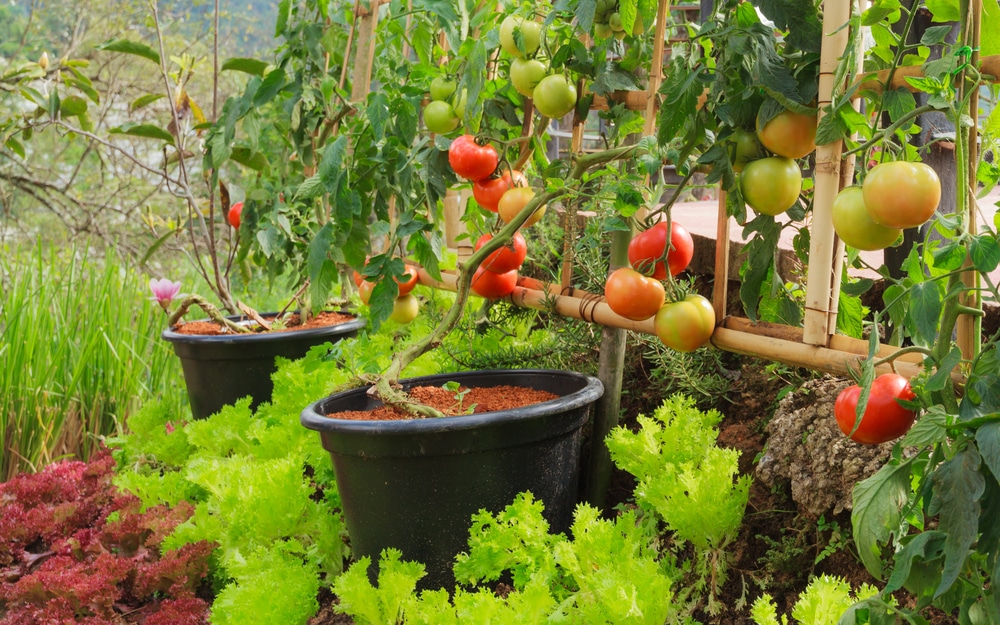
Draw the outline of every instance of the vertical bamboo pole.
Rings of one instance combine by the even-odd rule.
[[[977,169],[976,164],[978,160],[978,123],[973,123],[970,129],[967,143],[969,170],[967,181],[956,180],[956,185],[964,185],[963,191],[966,195],[967,211],[967,228],[969,232],[977,232],[977,202],[974,191],[978,186]],[[963,314],[957,319],[957,343],[965,359],[971,359],[979,352],[981,340],[981,318]],[[965,44],[972,48],[970,63],[974,66],[978,65],[980,40],[982,4],[981,0],[970,0],[968,4],[969,16],[961,16],[968,21],[963,30],[967,28],[968,36]],[[973,290],[966,291],[961,297],[962,304],[978,310],[981,306],[981,300],[976,289],[979,285],[980,277],[977,271],[972,270],[962,273],[962,282]],[[969,114],[972,120],[978,121],[978,96],[974,95],[971,99],[969,107]],[[967,258],[966,266],[971,268],[971,262]],[[971,87],[978,91],[978,84]],[[962,131],[956,127],[956,132]]]
[[[603,327],[598,376],[604,386],[604,393],[596,405],[586,487],[586,500],[596,507],[603,508],[610,483],[612,463],[604,440],[612,429],[618,425],[620,418],[621,394],[627,331],[619,328]],[[669,6],[669,0],[659,0],[657,16],[656,34],[657,42],[654,49],[645,124],[645,134],[651,134],[655,128],[655,107],[651,109],[649,103],[655,101],[654,76],[662,76],[663,52],[666,16]],[[628,265],[627,249],[631,238],[631,232],[613,232],[610,256],[609,271]]]
[[[376,41],[375,30],[377,25],[380,0],[371,0],[370,6],[367,10],[359,4],[356,17],[360,17],[361,22],[358,30],[357,45],[352,83],[351,101],[356,103],[365,99],[369,93]]]
[[[728,287],[730,240],[730,219],[726,208],[727,200],[726,192],[720,186],[719,190],[715,264],[714,269],[713,300],[713,306],[717,323],[722,321],[726,316],[728,293]]]
[[[842,142],[838,141],[818,147],[816,151],[815,186],[811,234],[804,331],[804,340],[807,344],[825,346],[836,329],[836,315],[833,287],[835,283],[834,269],[839,263],[834,260],[843,256],[843,244],[836,238],[832,223],[832,204],[840,189],[840,174]],[[820,109],[819,120],[824,116],[822,108],[831,103],[836,67],[846,48],[850,32],[842,26],[850,20],[852,0],[825,0],[819,81],[818,105]]]
[[[572,289],[574,258],[574,242],[576,237],[577,213],[574,207],[566,206],[564,212],[564,240],[563,259],[561,271],[561,292],[568,295],[572,295]],[[570,150],[573,155],[582,152],[585,127],[584,121],[574,118]],[[585,94],[585,86],[581,80],[577,90],[582,98]]]

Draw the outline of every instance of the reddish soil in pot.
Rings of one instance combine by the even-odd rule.
[[[457,392],[440,387],[426,386],[414,387],[409,392],[410,397],[417,402],[434,408],[448,415],[455,416],[472,413],[485,413],[513,409],[556,399],[559,397],[551,392],[529,388],[504,385],[506,386],[462,388]],[[345,411],[326,415],[332,418],[354,420],[405,420],[414,418],[414,415],[401,409],[389,406],[382,406],[369,411]],[[460,400],[455,396],[464,393]]]
[[[332,326],[354,320],[355,316],[337,312],[322,312],[310,318],[307,323],[303,324],[298,313],[292,314],[282,328],[276,328],[269,331],[255,325],[250,328],[256,333],[277,333],[316,328]],[[194,321],[180,324],[172,329],[178,334],[211,336],[231,334],[227,329],[212,321]]]

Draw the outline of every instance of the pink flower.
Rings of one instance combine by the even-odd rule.
[[[181,283],[165,279],[151,279],[149,285],[155,300],[166,310],[173,299],[177,297],[181,287]]]

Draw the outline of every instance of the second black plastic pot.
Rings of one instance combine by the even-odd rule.
[[[595,378],[571,372],[542,370],[510,370],[454,373],[403,380],[403,387],[440,386],[452,380],[470,388],[509,385],[550,391],[560,398],[517,409],[463,416],[392,421],[361,421],[328,418],[326,414],[349,410],[369,410],[381,403],[367,396],[365,387],[337,394],[309,405],[300,416],[303,426],[318,431],[332,459],[348,532],[356,557],[370,556],[374,564],[385,547],[401,549],[404,559],[420,561],[428,567],[421,588],[451,587],[455,581],[451,569],[455,556],[466,548],[471,516],[482,509],[496,513],[512,502],[516,494],[527,490],[544,503],[546,517],[553,532],[568,530],[576,503],[582,427],[588,418],[591,405],[603,394],[603,385]]]
[[[196,420],[206,418],[247,395],[252,398],[251,408],[255,408],[264,401],[270,401],[273,390],[271,376],[276,370],[275,357],[294,359],[303,358],[312,347],[354,336],[366,325],[363,319],[356,318],[350,321],[336,325],[281,332],[250,334],[231,334],[214,336],[181,334],[169,328],[162,333],[162,338],[172,343],[175,354],[180,358],[193,416]],[[241,317],[236,316],[228,318],[235,321],[246,321]],[[263,313],[264,318],[274,313]]]

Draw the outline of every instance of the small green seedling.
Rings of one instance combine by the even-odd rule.
[[[463,408],[464,397],[472,390],[467,388],[463,390],[460,384],[454,380],[444,383],[443,388],[453,393],[456,401],[457,411],[458,414],[472,414],[478,404],[472,404],[467,407]]]

